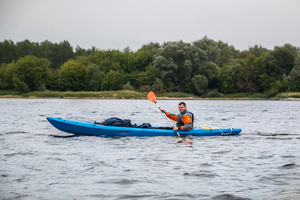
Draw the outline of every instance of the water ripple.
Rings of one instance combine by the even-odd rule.
[[[148,122],[156,126],[169,126],[168,122],[158,110],[156,106],[147,100],[113,100],[53,99],[0,99],[1,113],[7,113],[0,116],[0,178],[0,189],[1,199],[163,199],[210,199],[214,200],[249,199],[297,199],[300,195],[300,164],[300,130],[298,102],[266,101],[186,101],[189,110],[195,113],[195,126],[208,125],[215,127],[235,127],[244,129],[240,137],[192,137],[188,138],[168,137],[141,138],[135,137],[101,137],[75,136],[60,131],[51,126],[46,120],[46,116],[65,118],[86,121],[102,121],[110,117],[117,117],[125,119],[131,119],[133,123],[139,124]],[[178,100],[160,100],[160,105],[170,112],[177,113]]]

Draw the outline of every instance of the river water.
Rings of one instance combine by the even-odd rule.
[[[154,126],[168,126],[168,122],[158,110],[157,106],[148,100],[111,100],[89,99],[9,99],[1,98],[0,106],[0,199],[153,199],[209,199],[213,200],[250,199],[300,199],[300,101],[282,101],[186,100],[188,109],[195,114],[195,126],[207,125],[225,128],[242,128],[241,136],[196,137],[184,139],[176,137],[122,137],[118,138],[83,136],[73,137],[56,129],[46,120],[47,116],[88,121],[102,121],[110,117],[117,117],[125,119],[131,119],[133,123],[140,124],[147,121]],[[169,112],[178,113],[177,106],[180,100],[158,100],[159,104]]]

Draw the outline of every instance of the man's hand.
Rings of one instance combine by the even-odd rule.
[[[174,126],[173,129],[174,131],[178,131],[178,127]]]
[[[162,108],[160,108],[160,111],[164,112],[164,109]]]

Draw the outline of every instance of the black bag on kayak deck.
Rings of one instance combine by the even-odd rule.
[[[112,117],[102,122],[101,125],[110,126],[115,126],[126,127],[143,128],[150,128],[151,126],[151,124],[147,123],[142,123],[144,124],[137,126],[139,125],[134,124],[134,125],[131,124],[131,120],[127,119],[122,120],[122,119],[114,117]]]
[[[100,125],[111,126],[119,126],[123,121],[124,120],[117,118],[113,117],[111,118],[110,118],[106,120],[99,124],[102,124]]]
[[[114,117],[110,117],[112,118],[107,119],[101,123],[101,125],[110,126],[119,126],[124,127],[122,126],[128,127],[132,126],[131,123],[130,119],[129,121],[127,120],[123,120],[119,118]]]
[[[135,123],[135,126],[132,127],[141,128],[150,128],[151,126],[151,124],[149,123],[144,123],[142,124],[138,126],[137,127]]]

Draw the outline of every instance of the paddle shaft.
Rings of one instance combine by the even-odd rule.
[[[162,112],[163,114],[167,119],[171,125],[172,127],[173,125],[170,120],[166,115],[164,112]],[[160,110],[160,107],[158,103],[156,101],[155,103],[158,107]],[[181,137],[179,133],[176,131],[175,131],[179,137]]]

